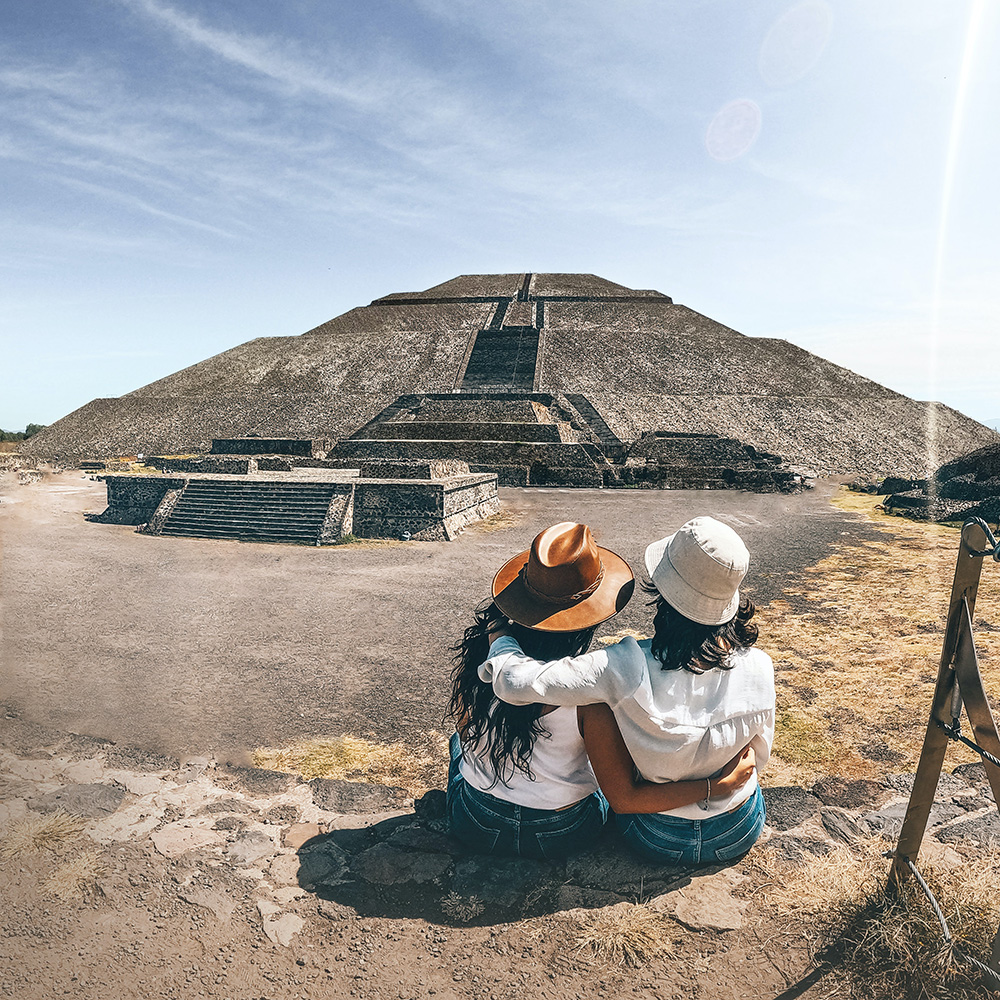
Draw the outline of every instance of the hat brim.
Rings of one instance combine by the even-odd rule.
[[[682,615],[694,622],[705,625],[721,625],[731,621],[738,611],[741,597],[739,587],[727,602],[703,594],[692,587],[679,575],[670,560],[667,550],[676,532],[652,543],[645,550],[644,561],[648,575],[661,596]]]
[[[567,608],[557,608],[542,603],[528,592],[520,576],[521,570],[528,561],[530,550],[526,550],[506,562],[494,577],[492,588],[494,602],[503,614],[518,624],[543,631],[560,632],[578,631],[596,626],[611,618],[626,606],[634,591],[634,575],[626,561],[609,549],[597,547],[604,570],[604,577],[595,592],[583,600]]]

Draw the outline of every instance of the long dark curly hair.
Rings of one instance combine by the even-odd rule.
[[[530,766],[530,758],[536,738],[549,736],[541,721],[544,704],[514,706],[499,700],[495,695],[491,684],[481,682],[477,668],[487,659],[490,631],[498,625],[515,637],[525,654],[542,662],[587,652],[596,628],[573,632],[544,632],[510,622],[493,602],[489,600],[475,610],[475,623],[466,629],[462,641],[453,647],[452,691],[447,714],[455,723],[463,744],[485,744],[495,777],[492,787],[499,782],[506,785],[516,769],[534,781]]]
[[[751,621],[756,611],[755,603],[747,597],[742,596],[735,617],[723,625],[705,625],[695,622],[683,615],[668,603],[650,581],[642,580],[642,589],[653,598],[648,605],[655,607],[654,634],[651,645],[651,653],[664,670],[685,669],[698,675],[712,668],[730,669],[729,655],[732,651],[753,646],[758,639],[758,627]]]

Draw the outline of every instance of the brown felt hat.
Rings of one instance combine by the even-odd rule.
[[[533,541],[530,549],[517,555],[504,564],[494,578],[492,589],[494,601],[502,613],[518,624],[543,631],[568,632],[591,628],[609,619],[626,606],[634,591],[634,576],[626,561],[610,550],[597,546],[587,525],[563,521],[542,531]]]

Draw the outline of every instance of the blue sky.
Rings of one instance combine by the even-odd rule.
[[[638,288],[653,288],[748,335],[782,337],[918,399],[940,399],[979,419],[997,418],[1000,197],[1000,5],[983,0],[682,0],[365,0],[54,0],[0,6],[0,184],[4,206],[0,264],[0,325],[4,344],[0,428],[51,422],[97,396],[116,396],[254,337],[295,335],[378,295],[426,287],[465,272],[584,271]]]

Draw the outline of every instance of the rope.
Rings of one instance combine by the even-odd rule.
[[[976,968],[995,984],[995,988],[1000,988],[1000,973],[974,957],[968,954],[958,945],[954,942],[943,913],[935,897],[913,862],[909,857],[903,857],[903,861],[915,878],[919,886],[930,903],[941,928],[944,941],[946,945],[951,945],[956,955],[968,964]]]
[[[951,726],[949,726],[939,720],[936,720],[938,726],[953,740],[960,742],[981,755],[982,758],[1000,769],[1000,759],[960,733],[958,720]]]
[[[962,528],[963,542],[965,528],[973,524],[978,525],[984,532],[991,547],[983,550],[977,550],[965,543],[969,551],[972,556],[980,557],[991,556],[994,561],[1000,562],[1000,544],[990,528],[986,521],[978,517],[973,517],[966,520]]]

